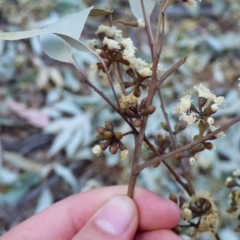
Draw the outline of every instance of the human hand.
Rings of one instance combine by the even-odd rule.
[[[128,186],[114,186],[110,187],[101,188],[78,194],[67,198],[55,204],[43,211],[26,220],[8,232],[0,238],[2,240],[84,240],[138,240],[181,240],[181,238],[174,234],[170,229],[176,226],[180,219],[180,211],[177,205],[169,200],[163,199],[156,195],[144,189],[137,187],[135,188],[134,201],[125,195]]]

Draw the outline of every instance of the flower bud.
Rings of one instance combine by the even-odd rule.
[[[109,152],[114,155],[115,154],[118,152],[118,148],[117,143],[115,140],[110,146],[109,148]]]
[[[204,142],[203,144],[205,148],[205,149],[212,150],[214,147],[212,143],[208,142]]]
[[[237,183],[232,177],[228,177],[225,182],[225,186],[229,188],[235,187],[239,185]]]
[[[122,139],[123,138],[123,134],[120,132],[116,132],[115,134],[115,138],[118,140]]]
[[[208,117],[207,119],[207,123],[210,125],[212,125],[214,123],[214,119],[212,117]]]
[[[178,204],[178,200],[176,196],[177,195],[173,195],[175,194],[170,193],[169,198],[170,200],[177,204]]]
[[[97,130],[99,134],[102,134],[106,129],[103,127],[98,127]]]
[[[144,115],[148,115],[154,113],[154,112],[156,108],[155,106],[151,105],[148,106],[148,107],[141,111],[141,114]]]
[[[101,149],[102,147],[102,150],[106,150],[108,147],[113,141],[111,140],[106,140],[108,141],[102,142],[100,144]]]
[[[194,164],[196,160],[194,157],[190,157],[189,160],[189,162],[190,164]]]
[[[129,68],[126,72],[128,76],[135,80],[136,78],[134,70],[131,68]]]
[[[112,122],[108,121],[106,121],[105,124],[106,129],[110,131],[114,131],[114,126]]]
[[[207,100],[207,99],[203,97],[199,97],[198,100],[198,106],[200,111],[205,104],[206,104]]]
[[[133,93],[134,96],[136,97],[140,97],[141,93],[139,85],[138,87],[136,87]]]
[[[155,157],[157,155],[153,152],[150,152],[148,153],[146,158],[148,159],[146,160],[149,160]]]
[[[186,199],[183,193],[179,196],[179,206],[181,209],[184,203],[185,203]]]
[[[114,135],[113,132],[109,131],[104,131],[102,135],[104,140],[111,140],[112,139]]]
[[[164,130],[168,132],[169,131],[169,127],[165,122],[161,122],[161,126]]]
[[[185,122],[181,122],[180,124],[176,124],[175,127],[175,134],[180,132],[181,131],[185,130],[188,125],[187,122],[183,121]]]
[[[213,112],[214,113],[217,111],[218,107],[218,105],[214,103],[214,104],[211,105],[211,109]]]
[[[142,123],[142,120],[140,119],[135,119],[133,123],[134,126],[137,127],[141,127]]]
[[[127,117],[131,117],[132,118],[136,117],[136,114],[129,109],[127,109],[124,111],[124,115]]]
[[[182,233],[182,228],[179,226],[176,227],[172,229],[175,233],[179,235],[180,234]]]
[[[146,105],[147,97],[146,97],[142,99],[140,106],[140,111],[146,108]]]

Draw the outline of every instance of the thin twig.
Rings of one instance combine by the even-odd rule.
[[[177,148],[176,139],[174,134],[173,133],[172,128],[170,124],[169,118],[165,108],[165,105],[161,90],[159,87],[157,91],[159,96],[160,101],[160,105],[165,119],[168,129],[169,133],[172,143],[172,144],[175,150]]]
[[[149,44],[151,52],[152,60],[154,56],[154,40],[152,32],[151,27],[149,20],[150,16],[147,16],[146,13],[144,4],[143,0],[141,0],[141,5],[144,18],[145,26],[147,33]]]
[[[121,89],[121,92],[125,95],[127,95],[126,92],[123,81],[120,74],[119,74],[120,72],[117,64],[115,63],[117,62],[113,62],[112,64],[114,72],[116,76],[116,77]]]
[[[177,182],[187,191],[190,196],[193,195],[192,191],[188,184],[184,183],[180,177],[167,162],[163,160],[162,162],[164,163],[164,164],[168,169],[174,177]]]
[[[163,82],[164,81],[179,68],[179,67],[185,63],[188,57],[186,56],[184,57],[176,63],[160,77],[156,84],[156,87],[159,87]]]
[[[109,14],[109,25],[112,26],[113,26],[112,14]],[[107,10],[111,11],[111,8],[109,0],[106,0],[106,2]]]
[[[136,170],[135,174],[139,174],[141,171],[147,167],[155,165],[161,162],[162,161],[167,159],[179,153],[186,151],[196,145],[203,142],[208,140],[215,136],[217,134],[223,131],[231,126],[236,123],[240,121],[240,116],[238,116],[233,119],[216,130],[208,134],[201,139],[199,140],[194,141],[173,151],[163,155],[160,157],[156,157],[140,165],[136,168]]]

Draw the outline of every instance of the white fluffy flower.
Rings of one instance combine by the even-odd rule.
[[[108,49],[113,50],[118,50],[120,49],[120,45],[117,41],[110,39],[106,37],[104,37],[103,42],[103,44],[108,46]]]
[[[127,159],[128,155],[128,150],[126,149],[122,151],[120,151],[120,159],[123,160]]]
[[[189,162],[190,164],[194,164],[196,160],[194,157],[190,157],[189,160]]]
[[[220,97],[216,97],[216,95],[211,92],[210,89],[207,88],[201,84],[197,85],[199,86],[194,86],[194,89],[198,91],[199,97],[203,97],[203,98],[207,99],[207,101],[204,106],[204,107],[208,107],[211,102],[213,102],[219,107],[223,107],[225,104],[225,98],[221,96]]]
[[[233,176],[240,177],[240,169],[238,169],[233,172]]]
[[[192,100],[191,99],[191,95],[183,95],[185,96],[180,99],[180,103],[174,108],[173,113],[174,114],[184,114],[190,109]]]
[[[97,156],[100,156],[103,151],[101,147],[99,146],[101,145],[95,145],[92,149],[93,154]]]
[[[138,26],[143,28],[144,26],[145,28],[145,23],[143,19],[141,18],[139,18],[138,20],[137,18]]]

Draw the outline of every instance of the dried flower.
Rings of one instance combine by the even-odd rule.
[[[133,95],[127,96],[125,96],[125,95],[121,93],[120,96],[121,98],[119,100],[120,107],[122,111],[126,111],[125,110],[134,106],[135,106],[138,98]]]
[[[204,232],[210,232],[214,235],[215,235],[218,229],[219,221],[219,217],[218,213],[217,208],[212,198],[208,192],[204,192],[206,193],[199,193],[192,196],[189,202],[190,203],[184,204],[183,210],[181,215],[185,217],[185,220],[190,221],[196,218],[200,218],[199,225],[194,228],[193,232],[187,234],[191,237],[195,237],[198,234]],[[191,218],[190,212],[191,210],[192,214]],[[190,211],[187,210],[188,208]]]

